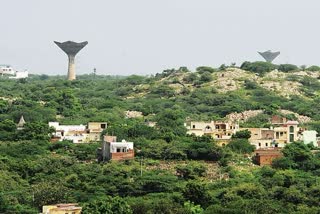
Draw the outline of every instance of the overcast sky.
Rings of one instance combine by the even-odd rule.
[[[85,41],[90,43],[77,55],[76,62],[77,74],[91,73],[95,67],[98,74],[118,74],[122,75],[137,74],[154,74],[165,69],[186,66],[191,69],[204,65],[215,67],[236,62],[238,65],[245,60],[252,61],[263,60],[256,52],[268,50],[281,51],[281,55],[273,62],[278,63],[290,63],[300,65],[320,64],[320,11],[320,0],[174,0],[26,0],[0,0],[0,64],[9,64],[19,70],[28,69],[30,73],[43,74],[67,74],[67,56],[53,43],[54,39],[61,42],[69,40],[78,42]]]

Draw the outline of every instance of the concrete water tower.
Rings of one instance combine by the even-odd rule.
[[[68,68],[68,80],[72,80],[76,79],[75,70],[75,57],[78,52],[88,44],[88,42],[87,41],[79,43],[78,43],[71,41],[67,41],[62,43],[55,41],[53,42],[62,49],[68,56],[69,63]]]
[[[276,57],[280,55],[280,52],[271,52],[269,49],[268,51],[262,52],[257,52],[267,61],[265,62],[269,62],[271,63]]]

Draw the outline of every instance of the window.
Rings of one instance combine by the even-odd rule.
[[[292,126],[290,126],[290,133],[293,133],[294,131],[294,127]]]
[[[195,125],[193,125],[192,128],[195,129]]]
[[[107,128],[106,127],[106,124],[102,124],[99,126],[103,129]]]
[[[276,139],[279,139],[279,132],[276,132]]]
[[[121,152],[121,148],[117,148],[117,153],[120,152]]]
[[[257,144],[260,146],[258,147],[261,147],[261,143]]]
[[[268,143],[265,143],[265,146],[268,147]]]
[[[280,132],[280,137],[282,137],[284,133],[282,132]]]

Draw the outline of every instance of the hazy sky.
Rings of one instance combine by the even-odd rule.
[[[181,66],[186,66],[191,69],[204,65],[217,67],[224,63],[229,64],[234,61],[238,64],[246,60],[250,61],[263,60],[255,51],[273,50],[282,52],[274,63],[291,63],[299,65],[320,64],[320,22],[320,0],[174,0],[34,0],[0,0],[0,64],[10,64],[19,70],[28,69],[30,73],[59,74],[67,74],[67,56],[52,42],[70,40],[78,42],[87,40],[89,44],[77,55],[76,64],[77,74],[91,73],[96,66],[98,74],[153,74],[169,68],[177,68]]]

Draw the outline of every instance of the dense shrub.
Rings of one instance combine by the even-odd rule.
[[[309,67],[305,70],[310,71],[320,71],[320,67],[315,65],[313,65]]]
[[[280,64],[278,68],[279,71],[286,72],[286,73],[296,71],[298,70],[298,67],[296,65],[288,64]]]
[[[263,75],[268,72],[273,71],[271,70],[277,69],[277,66],[271,63],[267,62],[260,62],[262,61],[255,62],[251,62],[245,61],[240,67],[241,69],[255,73],[259,75]]]

